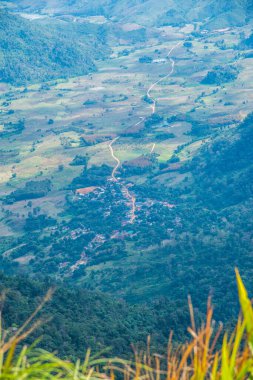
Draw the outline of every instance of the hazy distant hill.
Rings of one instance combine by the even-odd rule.
[[[189,1],[177,0],[173,9],[168,11],[162,18],[163,23],[174,23],[175,17],[185,21],[202,21],[205,27],[217,28],[224,27],[239,25],[244,24],[249,16],[248,8],[249,4],[244,0],[240,1],[236,0],[224,0],[220,1],[214,0],[215,1],[197,0]]]
[[[15,3],[19,8],[28,11],[38,11],[43,13],[52,14],[103,15],[120,20],[132,21],[147,25],[154,25],[184,23],[201,20],[205,26],[216,27],[223,27],[243,24],[252,14],[252,0],[216,0],[212,1],[204,0],[170,0],[166,1],[162,0],[88,0],[89,1],[79,0],[68,1],[62,0],[44,0],[38,5],[30,0],[16,0]]]
[[[66,77],[85,74],[96,69],[94,61],[97,55],[98,50],[102,59],[107,50],[103,43],[103,35],[99,33],[99,30],[90,30],[83,24],[77,27],[73,26],[66,22],[30,21],[2,10],[0,13],[0,81],[4,81],[13,84],[25,84],[31,81],[41,81],[48,80],[59,77]]]

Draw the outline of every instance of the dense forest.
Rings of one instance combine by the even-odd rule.
[[[41,338],[40,346],[50,351],[57,351],[61,357],[75,358],[82,357],[86,349],[91,348],[94,353],[101,352],[105,355],[131,355],[134,345],[140,349],[146,348],[147,336],[151,336],[152,348],[161,352],[165,350],[170,331],[173,330],[175,342],[179,342],[187,336],[187,327],[189,323],[189,314],[186,302],[173,302],[166,298],[161,298],[149,304],[139,305],[130,305],[122,300],[116,300],[109,296],[96,291],[89,291],[81,288],[53,283],[51,279],[37,280],[30,280],[24,277],[8,277],[0,273],[0,294],[6,293],[6,297],[1,305],[4,327],[6,329],[13,330],[27,319],[39,304],[49,288],[54,288],[55,292],[51,300],[46,305],[40,315],[44,322],[30,338],[27,342],[31,342],[36,338]]]
[[[253,137],[253,114],[249,114],[242,124],[236,130],[228,132],[224,135],[215,139],[211,144],[207,145],[193,161],[191,166],[194,176],[196,186],[195,190],[198,198],[206,205],[215,209],[220,209],[232,206],[240,207],[242,203],[251,200],[253,193],[252,181],[253,177],[253,169],[252,165],[253,159],[252,141]]]
[[[96,70],[94,61],[98,56],[98,48],[100,60],[106,56],[110,50],[105,44],[105,32],[103,28],[98,27],[85,24],[79,26],[75,26],[63,21],[48,22],[46,19],[35,23],[1,9],[0,10],[0,80],[6,82],[17,85],[25,85],[31,82],[42,82],[57,78],[65,78],[72,76],[83,75]]]

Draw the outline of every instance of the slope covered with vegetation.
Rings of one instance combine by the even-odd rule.
[[[173,302],[165,298],[153,302],[148,305],[130,305],[123,301],[117,300],[102,293],[58,284],[51,301],[45,307],[43,317],[46,322],[28,339],[28,343],[37,338],[43,336],[39,346],[52,352],[56,350],[61,357],[82,357],[84,350],[90,348],[94,351],[105,351],[106,356],[117,355],[130,355],[133,344],[143,349],[146,345],[146,339],[149,334],[152,338],[152,345],[154,349],[165,350],[169,330],[175,330],[175,340],[180,341],[185,337],[188,321],[188,311],[184,301]],[[10,277],[0,274],[0,294],[6,291],[6,298],[1,306],[4,323],[4,328],[13,330],[27,319],[38,305],[42,297],[53,284],[50,280],[30,280],[24,277]]]
[[[240,126],[239,128],[228,132],[224,135],[215,139],[212,143],[208,144],[192,162],[192,167],[196,186],[195,189],[197,196],[206,205],[215,209],[220,209],[232,206],[242,207],[242,203],[251,200],[253,193],[252,183],[253,177],[253,152],[252,148],[253,132],[253,114],[250,114]]]
[[[97,69],[93,61],[98,57],[98,48],[100,53],[99,56],[101,60],[108,52],[105,43],[103,33],[100,28],[84,25],[77,27],[67,22],[34,21],[30,21],[18,16],[11,14],[4,10],[0,9],[0,81],[18,85],[24,85],[30,82],[41,82],[50,80],[56,78],[66,78],[71,76],[84,75]]]
[[[223,320],[236,313],[237,305],[235,294],[236,290],[233,281],[233,267],[238,266],[249,282],[252,275],[252,161],[252,115],[250,115],[236,128],[228,128],[212,137],[196,155],[192,162],[183,164],[177,169],[183,179],[170,187],[159,190],[156,173],[151,177],[149,183],[138,187],[139,197],[167,200],[176,205],[167,212],[161,207],[153,210],[152,229],[143,222],[138,228],[138,239],[133,254],[128,256],[124,250],[123,245],[113,246],[113,252],[119,258],[110,265],[112,255],[109,244],[100,251],[102,256],[93,256],[90,262],[92,270],[87,269],[80,273],[80,281],[113,293],[123,294],[130,300],[141,301],[159,294],[167,295],[172,299],[182,299],[190,293],[203,312],[205,307],[205,300],[202,289],[213,294],[215,298],[217,318]],[[149,250],[146,256],[142,253],[145,246],[151,247],[157,237],[166,239],[166,228],[170,228],[169,238],[162,244]],[[88,211],[80,206],[80,215]],[[223,303],[217,301],[223,296]]]
[[[172,343],[172,334],[170,337],[166,356],[151,353],[149,343],[145,354],[135,351],[135,360],[124,360],[118,356],[105,359],[100,356],[91,356],[89,349],[85,356],[85,360],[78,360],[74,363],[69,360],[63,361],[53,354],[25,346],[21,349],[16,350],[30,334],[42,323],[36,319],[42,307],[50,297],[50,291],[45,297],[43,301],[22,325],[14,331],[1,331],[0,350],[0,379],[26,380],[61,379],[71,380],[106,379],[111,380],[125,378],[139,380],[146,380],[166,378],[168,380],[210,380],[242,380],[251,379],[253,370],[253,356],[252,351],[253,337],[252,333],[253,323],[253,309],[249,297],[238,272],[237,273],[237,285],[242,312],[233,331],[223,333],[221,325],[217,327],[213,319],[213,310],[209,300],[207,307],[206,319],[199,328],[195,320],[191,302],[190,306],[191,326],[188,330],[191,336],[185,344],[176,348]],[[223,341],[221,347],[217,344],[222,333]]]

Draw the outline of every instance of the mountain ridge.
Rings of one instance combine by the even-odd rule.
[[[219,1],[215,0],[211,2],[204,0],[191,0],[186,3],[182,0],[171,0],[167,2],[154,0],[134,0],[128,1],[124,0],[80,1],[75,0],[67,4],[62,0],[54,1],[46,0],[40,4],[39,8],[28,0],[14,1],[18,10],[30,12],[38,11],[43,14],[54,14],[58,15],[67,14],[72,14],[77,16],[104,15],[117,21],[122,22],[136,22],[145,25],[153,26],[167,24],[178,22],[183,24],[193,22],[203,19],[203,27],[213,28],[237,25],[241,25],[252,17],[253,3],[245,0],[234,0],[230,1],[226,0]]]
[[[0,9],[0,80],[11,84],[24,85],[30,82],[36,82],[71,76],[84,75],[97,70],[94,61],[96,60],[98,47],[100,52],[100,58],[103,58],[109,50],[100,39],[99,33],[93,29],[94,35],[89,37],[84,25],[79,27],[85,29],[81,32],[72,28],[69,23],[59,22],[54,24],[50,23],[30,21],[12,13]]]

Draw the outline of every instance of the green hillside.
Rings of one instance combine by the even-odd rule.
[[[83,75],[96,70],[94,61],[97,57],[97,49],[99,48],[101,60],[108,51],[104,43],[104,37],[99,29],[84,25],[77,28],[66,22],[58,22],[51,23],[46,21],[36,22],[30,21],[2,10],[0,10],[0,81],[7,82],[13,84],[22,85],[32,82],[37,82],[50,80],[56,78],[65,78],[71,76]]]
[[[209,299],[205,318],[199,323],[190,302],[191,325],[188,329],[189,337],[180,345],[174,343],[172,333],[169,338],[166,351],[163,355],[151,349],[149,337],[145,349],[141,352],[139,347],[134,346],[134,355],[129,355],[125,358],[118,351],[116,356],[105,357],[103,353],[96,351],[94,355],[89,349],[84,352],[82,356],[77,359],[72,355],[63,359],[59,357],[57,353],[38,348],[38,343],[30,336],[42,323],[39,314],[44,305],[49,301],[52,295],[50,290],[25,323],[7,330],[1,327],[0,354],[2,359],[0,363],[0,380],[10,379],[15,380],[53,380],[57,379],[74,380],[94,380],[107,379],[112,380],[126,378],[130,380],[143,380],[158,379],[179,380],[183,379],[188,380],[250,380],[253,371],[252,338],[253,310],[249,296],[239,273],[236,268],[238,296],[241,308],[236,324],[232,324],[231,329],[224,329],[222,324],[217,325],[213,317],[213,307]],[[82,331],[76,329],[76,338],[80,336]],[[27,345],[27,338],[32,340],[32,345]]]
[[[168,188],[158,189],[157,174],[146,185],[138,186],[139,196],[152,197],[162,200],[168,200],[177,206],[168,212],[161,208],[153,209],[151,230],[143,220],[134,231],[138,231],[138,241],[131,248],[131,254],[127,255],[122,246],[113,247],[109,245],[100,251],[104,255],[102,263],[96,256],[91,262],[91,269],[86,268],[84,282],[112,293],[124,294],[126,298],[132,301],[147,299],[159,294],[164,294],[175,300],[185,298],[189,292],[203,312],[205,308],[205,299],[203,293],[211,292],[215,300],[223,296],[223,303],[216,304],[217,317],[222,320],[235,313],[237,305],[235,299],[236,290],[233,278],[234,267],[238,266],[248,280],[252,278],[252,199],[253,194],[252,181],[252,114],[238,127],[228,130],[215,137],[196,154],[195,158],[181,167],[178,172],[184,179]],[[145,247],[152,247],[157,238],[165,239],[168,226],[171,230],[165,245],[161,244],[145,252]],[[112,249],[119,248],[118,260],[113,261],[112,255],[107,258],[106,251]]]
[[[117,300],[99,292],[93,292],[79,288],[61,285],[57,284],[56,290],[51,300],[45,307],[41,316],[45,321],[29,339],[28,343],[37,338],[42,338],[39,346],[50,351],[57,351],[61,357],[80,358],[89,347],[95,353],[103,351],[103,355],[110,356],[132,354],[132,344],[138,344],[139,349],[146,347],[147,335],[151,336],[153,349],[161,351],[166,350],[166,345],[170,329],[175,331],[174,337],[175,341],[181,341],[186,335],[186,329],[189,323],[188,310],[186,302],[171,302],[165,298],[155,301],[148,305],[129,305],[123,301]],[[38,305],[50,287],[56,287],[50,280],[30,280],[24,277],[8,277],[0,273],[0,295],[6,292],[6,299],[1,305],[2,315],[5,329],[13,330],[27,319]]]
[[[194,174],[196,197],[211,208],[220,210],[232,206],[241,208],[243,203],[250,202],[253,195],[253,189],[252,185],[253,177],[253,152],[252,148],[253,130],[253,116],[251,113],[240,126],[239,128],[220,137],[210,144],[193,160],[192,164],[193,174]]]

